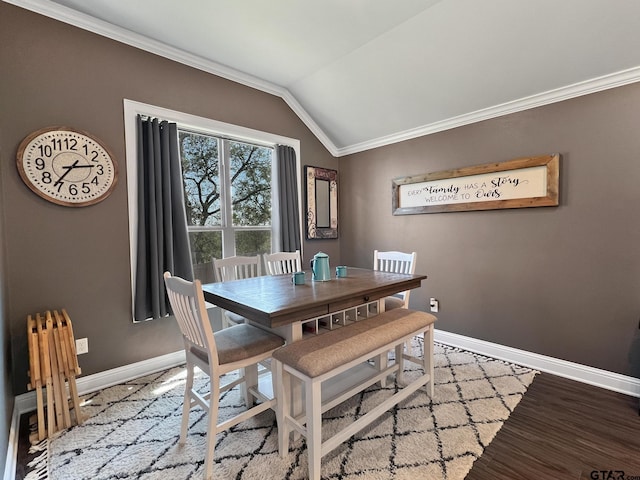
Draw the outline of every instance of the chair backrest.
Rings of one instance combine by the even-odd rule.
[[[374,261],[373,270],[395,273],[413,274],[415,273],[417,253],[416,252],[408,253],[393,251],[382,251],[374,250]],[[396,295],[404,301],[404,308],[408,308],[410,290],[408,290]]]
[[[179,277],[174,277],[168,272],[164,272],[164,279],[168,297],[175,317],[179,325],[185,344],[185,348],[188,352],[192,346],[209,354],[209,364],[212,368],[218,366],[218,358],[214,335],[207,313],[200,280],[187,281]]]
[[[395,273],[400,273],[411,274],[415,273],[415,265],[417,256],[416,252],[406,253],[395,251],[386,251],[382,252],[374,249],[374,270]]]
[[[216,282],[221,282],[261,276],[261,262],[260,255],[254,256],[237,256],[220,259],[212,258],[214,273]]]
[[[268,275],[288,274],[303,270],[302,269],[300,251],[296,250],[295,252],[281,252],[264,255],[266,270]]]

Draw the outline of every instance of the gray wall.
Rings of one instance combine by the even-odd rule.
[[[16,395],[26,391],[28,360],[25,326],[26,316],[47,309],[66,308],[73,322],[76,338],[89,337],[89,353],[78,357],[84,376],[179,350],[182,346],[177,326],[171,318],[133,325],[131,318],[131,300],[128,221],[123,109],[124,98],[251,128],[300,139],[303,164],[337,169],[338,163],[280,98],[211,75],[7,4],[0,3],[0,106],[0,145],[4,174],[0,186],[7,201],[2,207],[6,222],[6,248],[8,256],[4,271],[10,300],[7,311],[10,324],[13,364],[13,384]],[[111,196],[99,204],[84,208],[68,208],[54,205],[33,194],[19,178],[15,164],[15,155],[20,141],[33,131],[51,125],[72,126],[94,134],[109,146],[119,163],[119,182]],[[306,244],[307,258],[321,247],[339,261],[339,241]]]
[[[640,200],[640,84],[635,84],[364,152],[340,159],[342,236],[340,249],[344,263],[369,267],[373,249],[418,251],[417,272],[429,275],[422,288],[411,295],[411,307],[426,310],[431,296],[440,299],[438,329],[625,374],[640,377],[640,340],[637,329],[640,316],[640,223],[638,219]],[[395,216],[391,215],[391,179],[399,177],[557,152],[561,154],[560,206],[521,209]]]
[[[14,400],[13,389],[11,383],[11,362],[10,325],[6,298],[6,282],[5,255],[6,257],[4,218],[0,210],[0,345],[2,345],[2,355],[0,355],[0,466],[5,464],[6,458],[12,411],[14,404]],[[0,179],[6,174],[4,165],[2,161],[7,154],[2,148],[0,143]],[[0,190],[0,204],[5,206],[6,200]],[[0,475],[4,471],[0,468]]]

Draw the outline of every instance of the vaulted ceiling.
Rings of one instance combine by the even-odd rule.
[[[4,0],[12,3],[282,97],[334,155],[339,156],[640,80],[640,1],[630,0],[180,0]]]

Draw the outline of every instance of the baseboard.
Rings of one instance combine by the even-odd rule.
[[[20,416],[16,407],[16,402],[14,399],[14,405],[11,422],[8,441],[3,480],[14,480],[16,472],[17,462],[18,440],[19,436]]]
[[[185,355],[184,350],[167,354],[131,364],[90,375],[78,377],[76,383],[79,395],[83,395],[111,386],[115,385],[146,375],[185,363]],[[34,411],[37,407],[35,390],[16,396],[14,410],[18,409],[18,416],[26,412]]]
[[[435,341],[491,357],[525,366],[573,380],[636,397],[640,397],[640,379],[615,373],[608,371],[517,349],[436,329],[434,333]]]

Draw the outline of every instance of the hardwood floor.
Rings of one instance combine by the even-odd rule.
[[[548,374],[543,373],[538,375],[517,407],[481,457],[474,464],[465,480],[511,480],[524,479],[547,480],[581,479],[596,480],[607,479],[640,480],[640,420],[638,399]]]
[[[538,375],[517,407],[481,457],[474,464],[465,480],[610,480],[620,478],[624,480],[640,480],[640,428],[639,399],[547,374]],[[22,421],[16,480],[24,478],[28,441],[24,432],[29,432],[25,417]],[[615,471],[624,472],[623,477]]]

